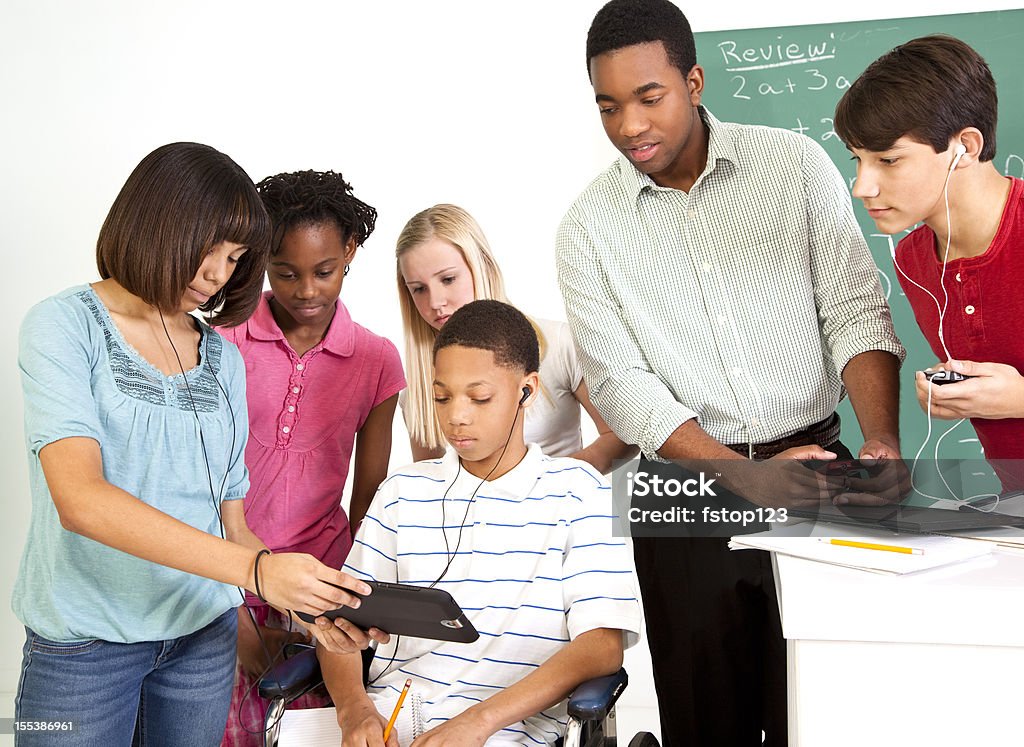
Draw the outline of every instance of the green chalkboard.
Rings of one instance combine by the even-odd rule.
[[[911,39],[933,33],[947,33],[966,41],[986,59],[996,78],[1000,106],[995,165],[1002,173],[1024,178],[1024,75],[1021,68],[1021,51],[1024,46],[1024,9],[942,16],[700,33],[696,34],[698,60],[707,74],[703,102],[719,120],[771,125],[800,132],[820,142],[851,186],[857,169],[845,147],[832,130],[832,119],[839,97],[869,64],[891,48]],[[888,247],[902,237],[880,235],[858,199],[854,201],[856,214],[880,273],[881,282],[891,304],[896,330],[909,353],[901,375],[901,434],[904,456],[913,457],[926,438],[927,420],[914,395],[913,372],[934,363],[935,358],[919,330],[895,276]],[[974,429],[966,422],[942,441],[940,454],[943,458],[977,459],[981,452]],[[854,451],[863,442],[850,403],[842,403],[843,439]],[[933,456],[935,441],[952,423],[938,420],[924,456]]]

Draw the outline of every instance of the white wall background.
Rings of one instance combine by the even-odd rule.
[[[0,329],[0,391],[4,391],[8,426],[0,431],[0,471],[4,476],[4,511],[0,532],[0,694],[15,690],[23,635],[7,604],[27,526],[29,504],[16,357],[18,325],[31,304],[68,286],[97,279],[93,255],[96,235],[112,199],[134,166],[152,148],[178,139],[205,142],[231,155],[255,180],[276,172],[311,168],[340,170],[380,213],[377,230],[356,259],[342,295],[356,320],[402,344],[393,271],[393,242],[405,220],[418,210],[442,200],[466,206],[484,226],[506,274],[512,300],[536,315],[564,319],[553,271],[553,233],[570,200],[616,155],[603,136],[585,72],[584,43],[589,22],[602,0],[490,2],[451,0],[381,2],[236,2],[93,0],[4,0],[0,6],[0,178],[2,286],[9,322]],[[841,5],[788,0],[773,3],[738,1],[684,5],[695,31],[965,12],[958,0],[869,0]],[[397,426],[393,465],[409,459],[403,431]],[[969,10],[1010,8],[1013,0],[983,0]]]

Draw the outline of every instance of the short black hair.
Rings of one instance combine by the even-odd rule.
[[[336,171],[304,171],[278,174],[264,179],[255,186],[273,222],[273,235],[270,254],[276,254],[287,231],[294,227],[333,223],[341,233],[344,244],[354,238],[357,246],[361,246],[374,230],[377,213],[376,209],[355,197],[351,185]]]
[[[490,299],[473,301],[459,308],[448,320],[440,330],[433,346],[434,359],[440,350],[455,345],[464,347],[492,351],[497,365],[526,373],[536,372],[539,368],[539,342],[534,328],[524,314],[511,305]]]
[[[660,41],[663,45],[670,63],[679,69],[684,78],[697,62],[694,37],[688,20],[680,9],[668,0],[611,0],[598,11],[593,20],[588,33],[586,47],[586,60],[589,77],[591,60],[597,55],[635,45]]]
[[[938,153],[948,149],[951,139],[964,128],[977,127],[985,140],[978,160],[991,162],[996,152],[997,97],[995,84],[991,71],[983,58],[963,41],[947,35],[931,35],[918,38],[896,47],[872,63],[844,94],[837,106],[834,121],[834,130],[847,146],[878,152],[888,150],[897,139],[906,136],[930,146]]]

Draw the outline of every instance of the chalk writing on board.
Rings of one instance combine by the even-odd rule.
[[[837,40],[841,42],[851,41],[856,39],[861,36],[862,32],[865,35],[869,35],[873,33],[878,34],[887,34],[893,32],[899,31],[899,27],[883,27],[885,28],[866,29],[862,31],[848,32],[841,32]]]
[[[776,41],[741,48],[735,41],[725,40],[717,44],[728,72],[759,70],[803,64],[836,58],[836,48],[834,42],[834,33],[829,33],[828,39],[802,44],[793,42],[785,43],[781,34],[776,36]]]
[[[776,96],[794,94],[798,91],[843,91],[851,86],[851,81],[844,75],[829,76],[823,73],[817,68],[808,68],[797,74],[781,76],[771,81],[762,81],[756,84],[748,84],[747,76],[740,74],[731,76],[733,98],[744,100],[751,100],[753,96]]]
[[[749,77],[747,73],[802,66],[834,60],[837,55],[834,32],[829,32],[827,37],[804,43],[789,42],[779,33],[774,40],[743,47],[734,40],[727,39],[718,43],[717,47],[726,71],[734,74],[731,78],[733,99],[749,100],[755,96],[769,96],[792,95],[799,91],[842,90],[849,87],[850,82],[844,75],[834,76],[826,74],[818,66],[792,71],[782,70],[776,75],[770,76],[759,73],[764,79],[759,82],[748,84]]]
[[[833,118],[821,117],[818,124],[805,125],[802,117],[795,117],[795,125],[788,128],[800,134],[825,142],[833,138],[838,138],[833,128]]]
[[[1003,173],[1006,176],[1012,176],[1020,178],[1024,178],[1024,160],[1018,154],[1010,154],[1005,158]]]

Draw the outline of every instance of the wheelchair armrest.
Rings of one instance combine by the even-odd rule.
[[[628,683],[628,676],[623,668],[614,674],[589,680],[580,684],[570,696],[568,703],[568,711],[569,715],[582,721],[601,720],[605,718]]]
[[[320,668],[315,649],[305,647],[296,654],[278,663],[260,679],[259,696],[267,700],[282,698],[289,701],[301,695],[319,683],[320,679]]]

